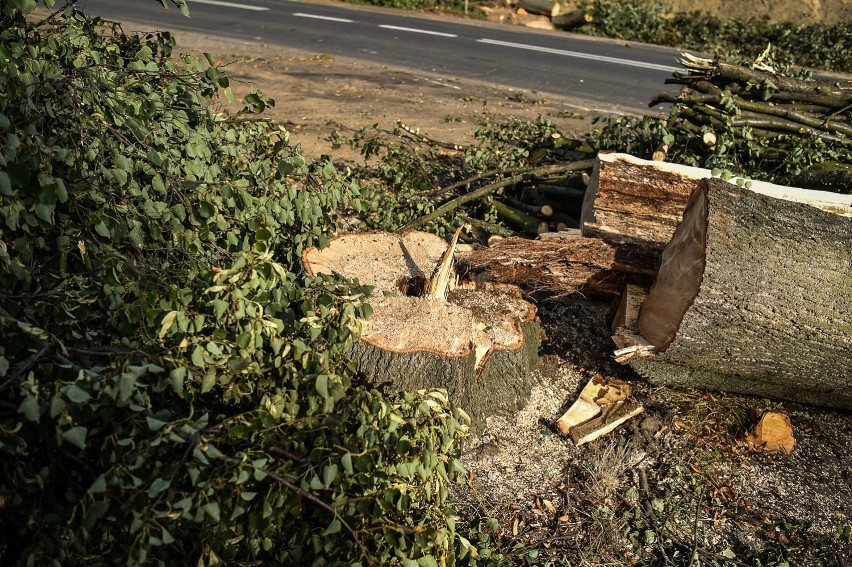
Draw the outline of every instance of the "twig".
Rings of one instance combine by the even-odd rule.
[[[525,179],[556,173],[589,169],[593,167],[595,161],[590,159],[568,163],[551,165],[530,169],[518,174],[484,186],[453,199],[426,215],[410,222],[395,232],[402,233],[411,231],[436,219],[466,203],[486,196],[501,188],[513,185]]]
[[[693,567],[698,557],[698,533],[699,515],[702,501],[708,485],[704,484],[701,492],[696,503],[696,506],[694,520],[693,543],[692,551],[688,567]]]
[[[447,149],[459,151],[472,146],[466,146],[445,142],[431,138],[421,133],[419,129],[413,129],[400,121],[397,121],[397,126],[404,131],[413,137],[430,145]]]

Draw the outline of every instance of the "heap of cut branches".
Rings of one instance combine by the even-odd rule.
[[[679,95],[660,94],[651,101],[651,106],[663,103],[674,104],[666,128],[676,135],[691,134],[691,143],[677,148],[678,152],[708,155],[704,166],[732,166],[746,174],[760,173],[794,185],[847,193],[852,192],[852,114],[852,81],[813,80],[804,73],[790,74],[763,61],[766,53],[750,65],[739,65],[719,59],[709,60],[684,54],[681,63],[688,73],[678,73],[666,82],[684,85]],[[664,158],[676,140],[669,138],[669,145],[664,140],[656,150],[655,160]]]

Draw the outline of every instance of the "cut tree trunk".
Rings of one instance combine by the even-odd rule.
[[[351,353],[359,371],[378,384],[391,384],[394,389],[405,391],[429,388],[445,388],[455,403],[469,413],[475,424],[482,424],[485,417],[517,410],[528,399],[531,388],[530,372],[537,362],[541,335],[535,307],[523,299],[519,289],[508,285],[458,285],[452,265],[452,254],[443,240],[435,235],[415,231],[404,234],[366,233],[345,235],[335,238],[323,251],[312,247],[304,252],[302,258],[306,271],[313,275],[338,273],[375,287],[369,302],[374,314],[362,323],[361,340]]]
[[[602,153],[598,155],[584,201],[580,221],[583,236],[602,239],[616,250],[616,259],[623,268],[642,274],[655,274],[661,252],[671,238],[682,217],[683,210],[698,181],[712,176],[710,170],[663,162],[644,160],[626,154]],[[852,214],[852,196],[820,191],[805,191],[764,182],[748,180],[751,191],[784,199],[798,200],[833,213]]]
[[[563,9],[559,2],[552,0],[516,0],[515,4],[517,8],[522,9],[531,14],[539,14],[551,17],[557,15],[563,11]]]
[[[616,250],[601,240],[554,233],[543,240],[534,241],[522,238],[506,238],[487,248],[477,248],[460,259],[468,270],[475,272],[485,271],[489,281],[519,284],[537,290],[545,290],[565,295],[577,292],[598,295],[619,295],[626,280],[626,275],[616,260]]]
[[[852,219],[799,202],[765,196],[718,179],[703,179],[689,200],[681,223],[666,247],[657,279],[641,309],[638,329],[656,352],[629,359],[630,366],[654,382],[722,390],[852,409],[852,245]]]
[[[592,15],[580,10],[577,10],[568,12],[556,14],[551,16],[551,21],[556,28],[565,31],[572,30],[592,22]]]

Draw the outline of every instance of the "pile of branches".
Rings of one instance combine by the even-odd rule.
[[[806,75],[784,74],[762,60],[768,52],[748,67],[719,59],[709,60],[684,54],[681,62],[687,74],[678,73],[666,82],[684,85],[679,95],[660,94],[651,101],[651,106],[663,103],[673,103],[666,129],[679,135],[690,134],[692,148],[681,146],[680,151],[708,155],[709,166],[733,165],[748,175],[755,171],[778,175],[780,181],[793,185],[847,193],[852,192],[852,115],[852,81],[813,80]],[[656,148],[655,159],[664,159],[673,140],[671,136]]]
[[[595,152],[604,150],[710,169],[720,177],[736,176],[807,188],[852,193],[852,82],[813,80],[808,73],[776,64],[769,49],[749,63],[736,63],[717,58],[712,60],[683,55],[683,69],[666,82],[683,85],[680,94],[660,94],[649,105],[672,104],[667,116],[631,116],[601,119],[594,130],[579,136],[567,136],[548,120],[542,118],[529,122],[512,119],[502,123],[487,122],[475,132],[475,144],[460,146],[431,138],[417,129],[399,123],[393,132],[361,130],[352,143],[361,150],[368,164],[355,171],[372,193],[364,196],[372,205],[362,218],[362,230],[409,230],[427,228],[444,235],[463,223],[471,227],[465,239],[480,243],[500,237],[533,236],[577,227]]]

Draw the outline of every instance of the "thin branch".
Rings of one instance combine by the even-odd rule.
[[[484,186],[449,201],[431,213],[410,222],[395,232],[402,233],[408,232],[426,224],[456,209],[461,205],[484,197],[499,189],[515,184],[526,179],[557,173],[589,169],[594,166],[594,160],[589,159],[574,162],[544,166],[526,170],[518,174]]]

